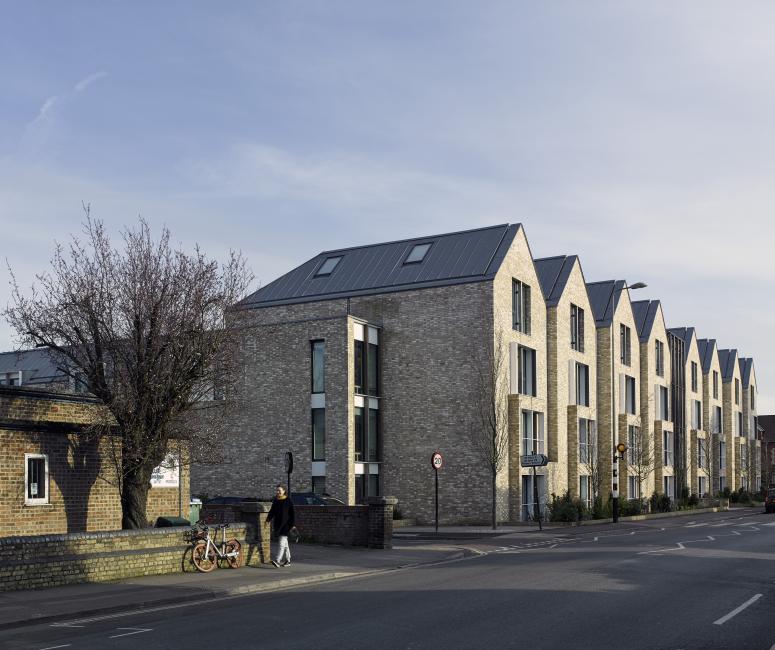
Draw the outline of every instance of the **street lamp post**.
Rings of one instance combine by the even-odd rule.
[[[624,284],[618,290],[614,285],[614,289],[611,295],[611,324],[610,328],[611,336],[610,340],[611,368],[611,383],[610,387],[611,395],[611,433],[614,450],[612,465],[612,519],[613,523],[617,523],[619,514],[619,488],[618,465],[621,456],[623,459],[623,449],[620,453],[618,446],[625,447],[621,443],[617,445],[616,440],[618,436],[618,427],[616,421],[616,410],[614,397],[615,375],[614,334],[614,318],[615,304],[614,297],[617,291],[622,291],[628,289],[634,290],[644,288],[648,285],[642,282],[636,282],[631,285]]]

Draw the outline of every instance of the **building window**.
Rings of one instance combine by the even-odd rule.
[[[570,310],[570,328],[571,348],[580,352],[584,352],[584,309],[581,308],[571,303]]]
[[[755,403],[754,390],[752,386],[750,389],[750,406],[751,410],[755,410]]]
[[[592,508],[592,501],[591,478],[589,475],[581,475],[579,478],[579,497],[581,502],[588,508]]]
[[[691,425],[693,429],[698,430],[703,429],[702,414],[702,402],[698,400],[691,400],[692,407],[691,416]]]
[[[589,393],[589,366],[580,363],[576,363],[575,371],[576,375],[575,379],[576,385],[576,404],[583,406],[590,406]]]
[[[707,443],[706,439],[702,438],[698,438],[698,466],[702,469],[708,469]]]
[[[357,323],[355,327],[354,344],[354,388],[356,394],[378,396],[380,391],[379,372],[379,334],[376,328]]]
[[[588,465],[594,463],[596,451],[595,428],[595,422],[591,420],[579,418],[579,462]]]
[[[642,440],[640,436],[640,428],[634,425],[628,425],[627,461],[631,465],[636,465],[645,457],[640,448]]]
[[[407,256],[404,262],[405,265],[412,264],[418,264],[422,262],[431,246],[431,243],[415,244]]]
[[[719,376],[717,371],[713,371],[712,374],[713,393],[713,397],[714,399],[718,399],[718,378]]]
[[[734,382],[735,404],[739,406],[740,396],[740,387],[739,380],[735,378]]]
[[[641,499],[640,490],[640,484],[637,476],[628,476],[628,498],[632,500],[633,499]]]
[[[675,497],[674,490],[674,476],[665,476],[663,481],[664,485],[664,490],[665,494],[672,499]]]
[[[312,489],[313,493],[318,494],[326,494],[326,476],[312,476],[311,479],[312,485]]]
[[[325,461],[325,435],[326,431],[325,422],[325,408],[312,409],[312,461]]]
[[[30,505],[49,504],[49,473],[48,456],[39,454],[25,454],[25,504]]]
[[[737,436],[741,436],[745,435],[743,423],[743,416],[742,412],[738,412],[737,415],[738,422],[737,431]]]
[[[698,476],[698,496],[702,497],[706,496],[708,492],[707,487],[707,478],[703,476]]]
[[[315,274],[315,277],[326,276],[330,275],[338,265],[342,258],[342,256],[334,256],[326,259],[319,268]]]
[[[355,441],[355,462],[379,462],[381,454],[380,426],[378,409],[359,407],[354,407]]]
[[[716,406],[714,410],[715,416],[714,429],[713,433],[719,434],[723,434],[722,411],[721,407]]]
[[[673,432],[664,429],[663,434],[663,465],[670,468],[673,464],[673,456],[674,452],[673,447]]]
[[[723,493],[726,487],[726,480],[724,476],[720,476],[719,479],[719,490],[722,494]]]
[[[620,328],[620,361],[623,365],[630,366],[631,364],[631,331],[629,327],[621,323]]]
[[[696,362],[692,361],[691,364],[690,378],[691,384],[691,392],[698,392],[698,367]]]
[[[659,340],[655,340],[655,356],[656,374],[661,377],[665,376],[664,375],[664,343]]]
[[[533,349],[520,345],[518,349],[519,368],[518,383],[518,393],[524,395],[537,396],[536,375],[536,353]]]
[[[624,403],[625,413],[634,415],[636,412],[636,391],[635,378],[625,375],[624,380],[624,390],[625,388]]]
[[[365,447],[364,432],[364,419],[363,415],[364,411],[363,407],[354,407],[355,441],[355,462],[363,462],[365,459]]]
[[[531,333],[531,290],[530,286],[514,279],[512,284],[513,290],[512,311],[513,309],[513,329],[528,335]]]
[[[369,409],[368,431],[367,440],[368,444],[367,453],[367,459],[371,462],[378,462],[381,460],[380,455],[380,437],[379,414],[379,409]]]
[[[659,386],[659,404],[658,419],[665,421],[669,421],[669,400],[668,391],[667,387],[663,386]]]
[[[726,468],[726,442],[719,442],[719,470],[724,471]]]
[[[13,371],[9,372],[0,374],[0,386],[4,385],[11,386],[18,386],[22,385],[22,371]]]
[[[365,394],[364,381],[367,374],[365,371],[366,357],[364,353],[365,342],[360,340],[354,340],[354,376],[355,394]]]
[[[312,378],[311,393],[325,393],[325,341],[321,340],[313,340],[311,343],[311,374]]]
[[[522,521],[534,518],[536,505],[535,494],[535,489],[537,486],[539,512],[542,517],[545,514],[547,497],[546,492],[546,476],[539,474],[535,475],[536,483],[534,484],[532,475],[522,476]]]
[[[523,455],[532,454],[544,454],[545,450],[543,413],[535,412],[536,411],[522,410],[522,445]]]

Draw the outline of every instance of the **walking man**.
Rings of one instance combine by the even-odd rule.
[[[278,568],[283,566],[288,567],[291,563],[291,556],[288,541],[288,536],[291,529],[294,525],[295,517],[293,503],[286,493],[284,486],[277,485],[275,498],[273,499],[272,504],[265,523],[267,525],[273,522],[275,532],[278,538],[278,551],[275,559],[271,559],[271,563]]]

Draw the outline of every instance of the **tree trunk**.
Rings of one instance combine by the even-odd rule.
[[[496,502],[496,473],[494,470],[492,473],[492,529],[496,531],[497,525]]]
[[[137,529],[147,527],[146,510],[148,492],[150,488],[150,476],[142,467],[131,469],[125,472],[122,484],[121,500],[122,512],[122,529]]]

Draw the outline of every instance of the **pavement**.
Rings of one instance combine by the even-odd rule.
[[[475,548],[466,546],[466,540],[479,540],[506,535],[524,534],[526,538],[538,538],[543,536],[536,525],[501,526],[495,531],[488,527],[462,526],[443,526],[437,534],[433,526],[409,526],[394,530],[394,547],[390,549],[375,549],[307,544],[292,544],[293,561],[290,567],[275,568],[271,564],[237,569],[219,568],[210,573],[183,573],[141,577],[110,583],[88,583],[44,589],[0,592],[0,630],[44,623],[52,623],[127,611],[141,611],[158,606],[191,602],[203,602],[246,594],[281,590],[309,584],[455,561],[479,553]],[[544,524],[542,533],[568,529],[568,524]]]
[[[397,539],[392,549],[292,544],[292,564],[288,567],[276,568],[270,564],[256,567],[248,566],[237,569],[218,568],[210,573],[187,573],[140,577],[111,583],[87,583],[36,590],[23,590],[0,593],[0,630],[42,623],[51,623],[132,610],[138,611],[167,604],[204,601],[245,594],[280,590],[303,585],[418,566],[458,560],[476,552],[458,545],[442,542],[417,545],[403,544]]]

